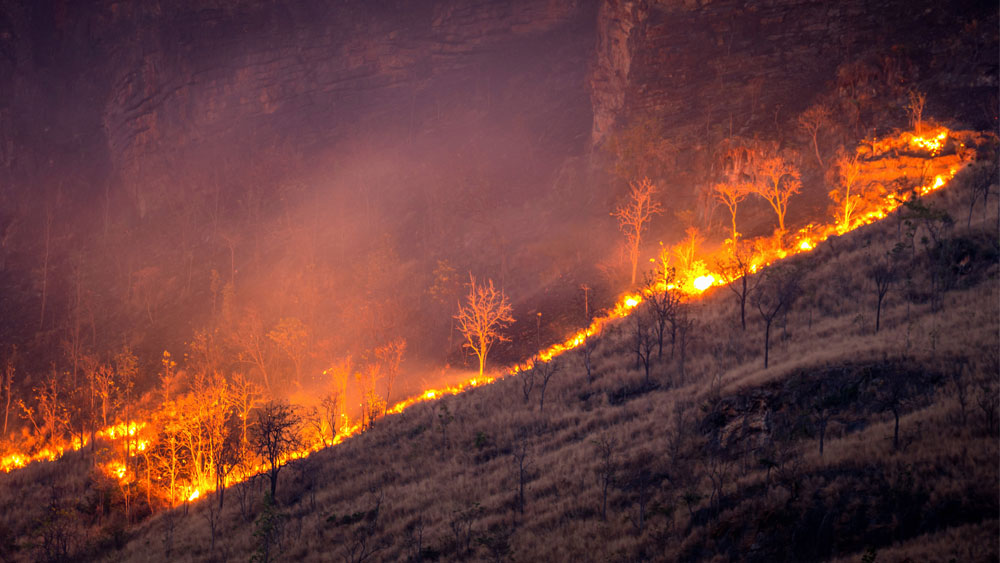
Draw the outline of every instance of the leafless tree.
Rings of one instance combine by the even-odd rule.
[[[5,409],[2,440],[7,438],[9,414],[12,397],[12,383],[15,375],[16,369],[15,365],[17,352],[17,348],[15,344],[11,349],[11,353],[7,358],[4,365],[4,378],[3,385],[5,400]]]
[[[754,184],[755,193],[767,201],[778,217],[780,231],[785,233],[785,218],[790,197],[800,192],[802,186],[798,169],[787,159],[775,150],[754,160],[756,182]]]
[[[830,126],[832,117],[829,107],[824,104],[817,104],[810,107],[801,114],[798,118],[798,125],[800,129],[810,137],[818,163],[821,169],[825,167],[818,145],[819,132],[825,128]]]
[[[550,379],[556,374],[559,369],[559,364],[557,359],[553,359],[547,362],[540,362],[536,363],[533,369],[538,369],[541,376],[540,387],[539,409],[541,413],[544,409],[545,393]]]
[[[642,233],[654,215],[662,213],[663,209],[660,203],[654,199],[657,193],[657,188],[647,176],[640,180],[630,182],[630,189],[625,201],[618,206],[612,214],[618,219],[619,227],[625,236],[631,267],[631,284],[635,285],[637,272]]]
[[[383,368],[386,384],[386,392],[385,396],[386,408],[391,407],[391,390],[395,380],[399,372],[399,368],[406,350],[406,340],[403,338],[397,338],[381,346],[376,349],[376,355]]]
[[[675,332],[673,328],[675,324],[677,310],[682,300],[682,294],[676,287],[676,275],[674,269],[668,267],[656,274],[647,276],[644,285],[644,298],[651,316],[652,325],[656,340],[657,348],[657,358],[662,360],[663,343],[668,323],[671,324],[672,342]]]
[[[718,272],[729,288],[735,295],[740,308],[741,329],[746,331],[746,306],[748,298],[752,292],[759,278],[753,275],[754,271],[753,259],[754,255],[752,243],[744,241],[735,241],[729,248],[727,253],[717,264]]]
[[[652,352],[656,344],[656,340],[654,331],[651,325],[655,322],[655,317],[651,311],[651,308],[648,302],[642,304],[638,310],[633,313],[634,321],[634,343],[636,355],[636,368],[638,369],[641,365],[644,369],[644,385],[648,387],[650,383],[650,370],[652,358]]]
[[[867,270],[868,277],[871,278],[875,286],[877,299],[875,333],[877,334],[880,328],[880,319],[883,302],[888,292],[896,278],[896,269],[891,257],[886,255],[873,262]]]
[[[731,240],[736,241],[739,236],[736,220],[737,211],[739,204],[747,198],[753,191],[752,186],[744,182],[738,181],[727,181],[717,183],[712,186],[711,194],[714,200],[724,205],[731,215]]]
[[[753,302],[765,324],[764,355],[764,367],[767,368],[769,364],[769,339],[771,326],[778,314],[789,309],[799,292],[799,282],[800,274],[796,268],[785,265],[775,265],[765,271],[760,282],[751,296]]]
[[[593,441],[599,457],[599,464],[597,468],[597,472],[602,492],[602,504],[601,517],[603,521],[607,521],[607,499],[609,487],[614,483],[615,477],[615,466],[614,451],[617,444],[613,438],[604,436]]]
[[[517,504],[520,514],[524,515],[525,499],[525,487],[527,482],[530,477],[530,472],[532,461],[530,458],[531,448],[528,433],[526,429],[522,429],[518,431],[513,448],[512,456],[514,461],[516,476],[518,484]]]
[[[254,428],[254,450],[264,461],[270,482],[270,496],[277,503],[275,496],[279,472],[286,461],[286,456],[301,446],[299,438],[299,428],[300,418],[293,407],[284,403],[272,401],[262,406],[258,411]]]
[[[470,274],[469,292],[464,305],[460,305],[458,313],[455,317],[459,324],[459,329],[466,339],[464,347],[472,350],[478,359],[480,377],[484,372],[487,356],[492,347],[498,342],[510,341],[501,331],[514,322],[511,312],[512,308],[504,292],[495,288],[492,279],[485,285],[477,284],[476,279]]]
[[[906,108],[909,117],[911,128],[912,126],[918,136],[922,134],[923,119],[922,119],[926,101],[926,94],[916,91],[909,92],[908,102]]]

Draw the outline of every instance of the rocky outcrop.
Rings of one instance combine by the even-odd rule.
[[[957,45],[970,29],[977,33],[997,20],[995,7],[965,3],[961,6],[945,5],[927,0],[882,2],[801,0],[746,2],[738,0],[665,0],[635,1],[607,0],[601,8],[597,32],[598,48],[591,80],[594,118],[592,140],[599,144],[614,124],[626,121],[637,114],[652,114],[675,132],[682,133],[727,122],[725,126],[757,128],[768,122],[781,122],[805,108],[825,84],[833,79],[839,65],[873,55],[898,54],[917,66],[917,78],[931,90],[947,91],[989,73],[996,77],[996,54],[965,66],[963,71],[952,71],[948,57],[966,61],[973,50],[958,55]]]

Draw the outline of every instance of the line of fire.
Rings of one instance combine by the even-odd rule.
[[[840,154],[830,168],[835,177],[829,216],[794,230],[785,229],[785,212],[801,188],[798,170],[780,151],[765,144],[746,143],[729,146],[722,160],[723,174],[708,194],[728,213],[729,237],[711,247],[696,227],[688,230],[686,238],[672,245],[660,244],[656,255],[646,256],[650,247],[642,238],[652,217],[661,212],[657,186],[646,177],[632,180],[629,193],[612,212],[625,238],[632,287],[601,312],[586,311],[589,324],[514,366],[496,367],[486,363],[491,346],[507,338],[503,330],[513,321],[508,297],[490,281],[471,280],[455,317],[469,354],[478,361],[478,373],[462,382],[428,389],[403,400],[394,399],[392,388],[406,350],[406,340],[394,340],[361,358],[342,357],[320,374],[328,382],[321,400],[307,407],[274,400],[265,370],[228,377],[206,374],[190,383],[188,392],[176,392],[183,371],[172,353],[163,351],[159,385],[139,404],[140,390],[134,388],[137,359],[127,348],[106,363],[91,358],[85,367],[84,400],[72,406],[53,378],[36,387],[34,397],[12,397],[11,382],[18,374],[8,361],[5,376],[5,426],[19,415],[30,423],[19,440],[4,441],[0,469],[10,473],[33,463],[50,462],[72,452],[84,452],[121,490],[128,512],[141,502],[150,510],[157,506],[177,506],[263,473],[272,475],[272,494],[279,469],[288,462],[336,445],[419,402],[431,401],[538,368],[570,350],[584,348],[610,325],[622,321],[648,300],[677,313],[696,303],[704,292],[732,289],[743,306],[747,300],[745,278],[755,276],[786,257],[809,252],[829,239],[876,222],[942,188],[975,159],[976,147],[989,145],[989,136],[971,131],[955,131],[917,118],[914,129],[864,141],[851,152]],[[777,225],[771,237],[745,237],[738,231],[738,207],[752,196],[764,199],[775,213]],[[266,345],[257,336],[288,352],[302,346],[304,328],[291,321],[265,335],[249,335],[248,355]],[[348,405],[349,397],[361,398],[356,409]]]

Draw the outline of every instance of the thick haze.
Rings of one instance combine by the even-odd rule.
[[[308,336],[301,354],[305,374],[316,375],[346,353],[361,361],[366,351],[400,336],[409,343],[400,387],[414,389],[434,378],[446,364],[461,368],[466,357],[450,324],[469,274],[492,279],[509,294],[515,306],[514,343],[494,350],[491,365],[521,359],[583,322],[581,283],[594,287],[600,304],[624,287],[617,230],[609,214],[623,184],[609,173],[608,155],[591,147],[637,116],[660,116],[658,133],[674,132],[669,169],[657,169],[668,213],[654,226],[648,241],[675,237],[684,227],[674,216],[711,216],[696,206],[695,190],[711,176],[711,145],[726,133],[780,135],[817,94],[790,89],[830,83],[840,63],[865,56],[858,48],[891,48],[883,8],[900,30],[910,28],[897,3],[865,9],[807,33],[787,24],[772,34],[773,14],[731,7],[717,12],[658,3],[555,2],[350,2],[332,7],[324,2],[99,2],[85,8],[64,1],[22,2],[0,0],[0,223],[3,251],[0,341],[5,351],[17,344],[25,374],[74,369],[71,358],[82,353],[103,357],[127,343],[139,354],[146,383],[153,383],[162,351],[210,357],[203,365],[226,372],[256,370],[234,342],[249,331],[265,335],[286,319],[301,321]],[[774,8],[796,12],[802,28],[830,18],[822,2]],[[278,374],[292,371],[288,356],[275,348],[267,362]],[[921,25],[939,25],[943,12],[923,12]],[[947,65],[915,51],[914,64]],[[212,350],[193,352],[199,331]],[[983,59],[954,75],[976,75]],[[984,105],[970,102],[967,115],[982,113]],[[817,183],[812,200],[826,193]]]

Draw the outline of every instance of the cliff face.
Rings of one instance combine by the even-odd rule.
[[[245,142],[290,143],[292,150],[306,152],[349,139],[362,139],[371,134],[410,139],[459,107],[474,108],[483,114],[511,112],[502,106],[504,94],[521,100],[523,113],[554,112],[562,127],[567,125],[565,115],[586,112],[585,98],[561,108],[557,104],[572,89],[582,90],[589,34],[593,19],[579,2],[572,0],[545,2],[355,2],[332,7],[324,2],[271,3],[250,1],[227,9],[203,10],[198,3],[166,3],[153,9],[145,1],[117,11],[114,18],[126,39],[111,57],[111,87],[103,116],[114,165],[142,202],[141,188],[169,168],[178,151],[195,159],[207,147],[231,146],[241,153],[255,150]],[[543,94],[529,99],[513,89],[538,89]]]
[[[749,3],[735,0],[609,0],[601,6],[598,22],[595,66],[590,79],[594,118],[593,141],[600,144],[613,125],[641,114],[653,114],[677,133],[710,127],[733,116],[737,126],[758,127],[766,121],[782,122],[806,107],[823,85],[834,80],[838,66],[873,56],[896,55],[917,66],[918,84],[931,92],[931,97],[959,89],[996,89],[996,53],[988,55],[962,42],[995,42],[996,7],[972,2],[945,5],[931,1],[899,2],[785,0]]]
[[[9,165],[13,143],[23,151],[47,151],[47,140],[32,135],[40,119],[57,121],[51,126],[70,136],[85,134],[92,142],[85,149],[108,163],[113,179],[127,190],[142,215],[149,211],[156,190],[177,179],[178,166],[195,169],[221,161],[246,159],[250,154],[276,146],[307,156],[343,141],[374,136],[416,139],[451,119],[473,128],[479,120],[510,121],[518,114],[541,130],[565,139],[578,150],[591,123],[584,79],[593,42],[594,3],[581,0],[522,1],[324,2],[276,2],[257,0],[230,2],[102,2],[83,7],[55,0],[28,5],[5,1],[0,16],[1,74],[9,78],[0,89],[0,154]],[[85,93],[64,110],[67,91]]]
[[[784,120],[805,107],[842,64],[872,53],[898,53],[918,62],[936,91],[986,75],[979,88],[996,88],[996,55],[988,50],[966,66],[959,36],[990,35],[996,7],[943,5],[927,0],[886,2],[793,0],[747,3],[735,0],[509,0],[504,2],[447,0],[326,3],[247,0],[232,2],[99,2],[84,6],[58,0],[29,3],[5,0],[0,11],[0,72],[7,79],[0,86],[0,165],[31,175],[51,163],[81,166],[71,155],[88,152],[87,162],[104,162],[112,175],[144,213],[157,187],[176,179],[178,162],[192,169],[277,146],[302,154],[370,134],[417,139],[463,109],[468,127],[483,126],[469,115],[504,123],[523,118],[535,137],[558,138],[553,158],[586,149],[579,136],[586,130],[598,145],[615,126],[641,114],[652,114],[677,133],[728,123],[730,128],[757,128]]]

